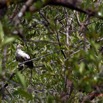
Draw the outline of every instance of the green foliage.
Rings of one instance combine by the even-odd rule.
[[[47,103],[57,103],[62,102],[62,94],[70,91],[65,87],[66,83],[65,78],[73,83],[74,87],[70,97],[67,101],[74,103],[74,102],[78,103],[81,97],[77,96],[82,92],[83,96],[84,96],[93,91],[96,86],[101,84],[103,79],[103,55],[102,57],[103,52],[102,48],[103,40],[102,35],[103,31],[102,27],[103,21],[95,18],[88,18],[90,22],[88,25],[81,29],[81,27],[78,23],[76,17],[77,13],[69,9],[62,7],[47,6],[35,14],[30,14],[28,11],[22,19],[21,17],[21,22],[18,27],[23,30],[23,34],[27,40],[25,42],[18,37],[10,34],[11,30],[15,30],[13,26],[9,24],[9,30],[7,30],[7,26],[3,19],[2,25],[0,22],[0,53],[1,51],[0,58],[0,71],[1,79],[0,83],[3,85],[13,72],[16,72],[16,75],[12,79],[8,81],[8,88],[7,86],[8,94],[5,90],[4,94],[6,94],[3,101],[10,102],[20,102],[27,103],[25,102],[38,103],[44,102]],[[16,44],[23,44],[23,50],[30,54],[31,58],[33,59],[34,67],[32,71],[32,79],[31,76],[31,70],[25,66],[23,71],[19,71],[17,61],[16,63],[15,59]],[[77,14],[81,23],[85,23],[87,16],[83,14]],[[89,1],[85,3],[82,5],[86,8],[92,5],[92,1],[87,0]],[[40,2],[36,3],[36,7],[40,8],[41,6]],[[5,45],[7,48],[6,55],[3,55],[3,51],[5,51]],[[11,14],[12,7],[10,7],[8,14]],[[98,96],[96,100],[103,101],[103,99],[99,99]],[[5,65],[3,68],[3,61]],[[9,35],[5,34],[9,32]],[[66,37],[68,33],[69,37]],[[3,77],[5,79],[3,82]],[[6,58],[6,60],[3,59]]]

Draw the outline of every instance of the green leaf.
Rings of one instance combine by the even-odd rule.
[[[85,65],[86,64],[82,63],[81,62],[79,71],[82,75],[83,74],[85,66]]]
[[[14,37],[10,37],[6,38],[3,44],[4,44],[4,45],[12,42],[16,39]]]
[[[18,94],[22,96],[23,97],[24,97],[28,100],[32,100],[33,99],[32,94],[29,93],[25,90],[21,88],[19,88],[12,94],[17,95]]]
[[[0,45],[4,40],[4,33],[3,28],[1,22],[0,23]]]
[[[17,76],[20,82],[25,89],[26,87],[26,82],[24,81],[26,81],[24,76],[19,72],[17,72]]]

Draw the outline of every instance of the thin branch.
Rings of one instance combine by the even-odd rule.
[[[3,70],[6,69],[6,65],[7,57],[7,51],[8,47],[6,46],[5,46],[3,51],[2,64],[2,68]]]
[[[14,17],[15,24],[16,26],[19,22],[19,18],[21,18],[29,7],[32,5],[33,1],[34,0],[27,0],[26,2],[22,7],[18,14]]]
[[[60,41],[58,33],[56,32],[58,42],[60,49],[61,52],[64,58],[66,59],[66,56],[63,50],[62,50]]]

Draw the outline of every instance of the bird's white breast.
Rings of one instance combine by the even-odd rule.
[[[23,51],[19,49],[18,51],[17,49],[17,54],[22,57],[28,59],[30,59],[30,56],[26,53]]]

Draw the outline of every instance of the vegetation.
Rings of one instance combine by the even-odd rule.
[[[33,4],[32,6],[28,4],[28,6],[32,9],[28,10],[25,6],[26,9],[23,8],[30,0],[24,1],[26,0],[2,0],[0,3],[0,47],[0,53],[1,51],[0,58],[0,99],[1,103],[51,103],[85,103],[86,101],[90,102],[99,103],[103,102],[103,70],[103,48],[102,43],[103,45],[103,39],[102,35],[103,31],[103,19],[102,14],[103,0],[83,0],[82,4],[79,6],[80,0],[76,0],[77,4],[72,5],[73,8],[67,5],[62,4],[56,4],[55,2],[60,0],[51,1],[53,0],[49,0],[36,0],[36,3],[31,0]],[[31,56],[31,60],[33,61],[34,67],[32,70],[32,76],[31,74],[31,70],[25,66],[22,69],[18,67],[18,63],[15,58],[16,47],[19,43],[23,46],[22,50],[23,50]],[[80,7],[80,10],[74,8],[74,7]],[[5,1],[5,5],[1,2]],[[67,0],[68,2],[73,0]],[[49,5],[45,5],[48,3]],[[85,11],[84,13],[81,11]]]

